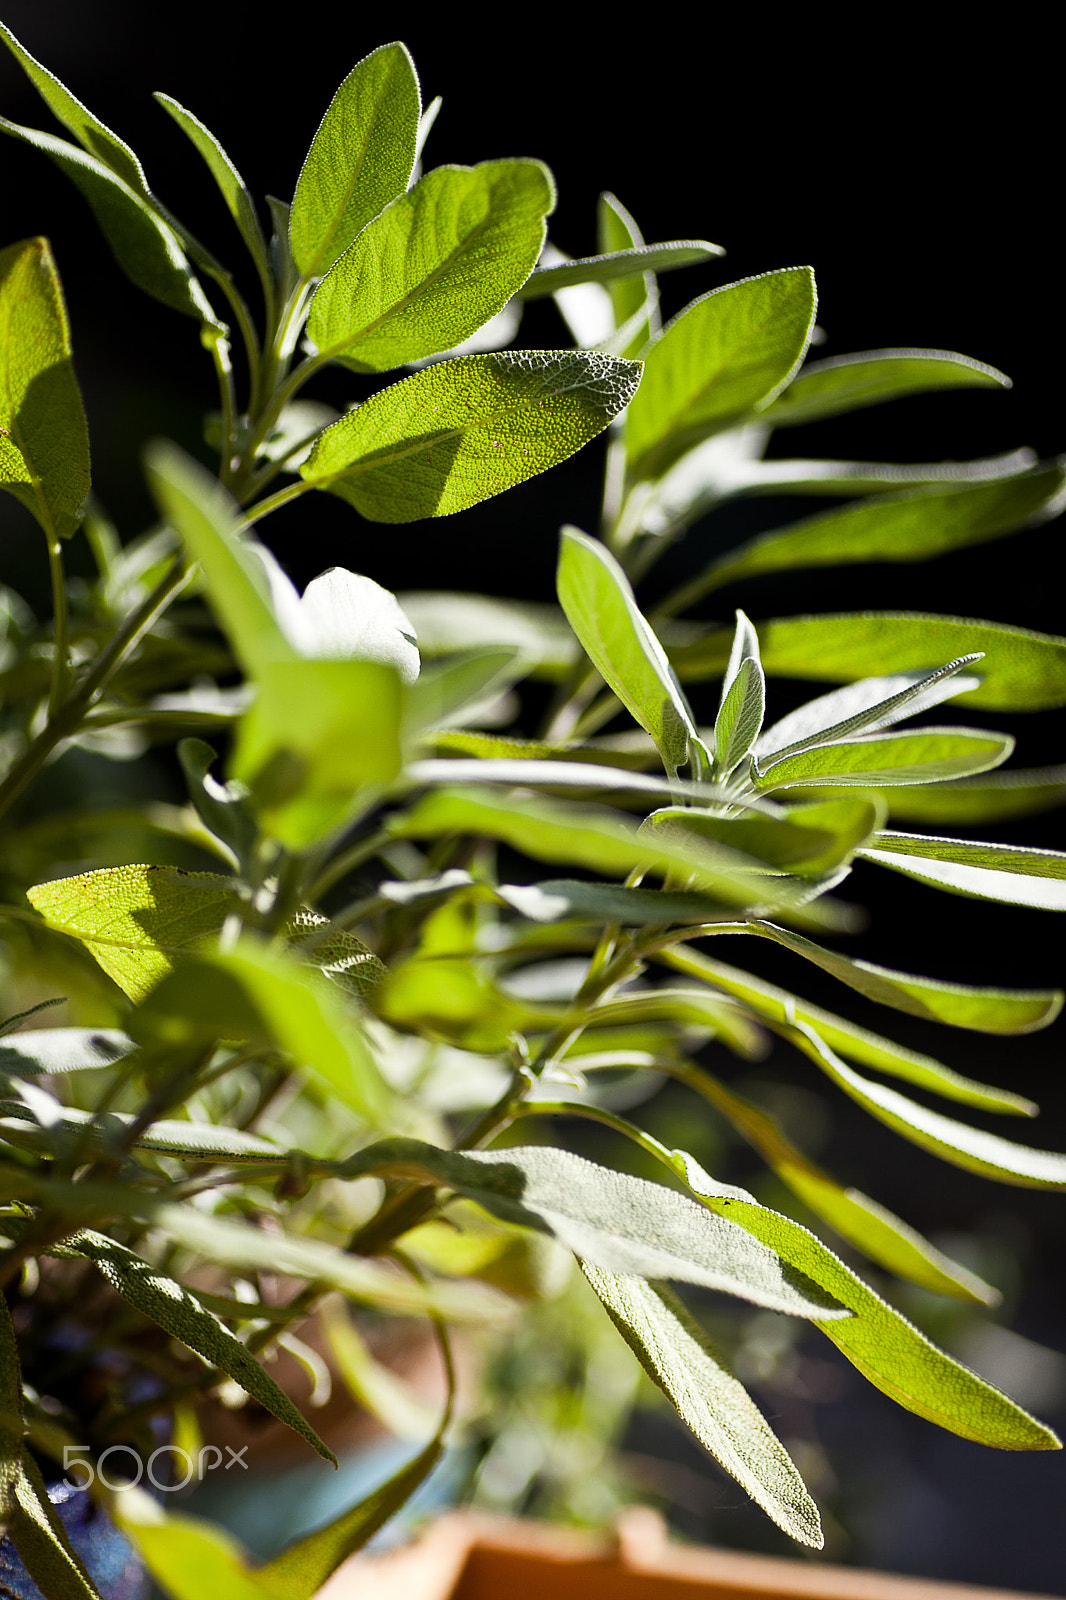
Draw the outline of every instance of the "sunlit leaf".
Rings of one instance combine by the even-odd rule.
[[[698,807],[664,807],[647,817],[645,826],[668,831],[677,829],[719,843],[781,870],[811,878],[822,877],[851,857],[857,847],[881,825],[886,807],[877,798],[864,793],[778,808],[780,814],[768,816],[752,811],[733,816]]]
[[[734,638],[724,676],[714,734],[714,774],[721,780],[727,779],[750,755],[761,729],[765,708],[765,678],[760,661],[757,635],[746,615],[738,609]]]
[[[909,394],[958,387],[1010,387],[1010,380],[995,368],[953,352],[913,349],[891,349],[851,354],[809,364],[768,410],[767,421],[776,427],[820,419]]]
[[[1014,748],[1014,738],[989,732],[947,727],[925,727],[915,731],[895,731],[855,736],[843,741],[812,745],[795,754],[774,756],[759,768],[758,788],[766,793],[786,788],[855,786],[867,789],[896,784],[922,783],[987,771],[1008,759]]]
[[[1066,804],[1066,765],[1031,769],[1012,769],[949,783],[895,790],[885,797],[892,817],[904,820],[935,823],[992,821],[1042,812]]]
[[[883,830],[858,852],[864,858],[955,894],[1048,910],[1066,910],[1066,854],[1061,852]]]
[[[156,92],[153,97],[169,114],[187,136],[203,158],[214,179],[225,203],[259,271],[264,278],[269,277],[269,263],[266,244],[250,192],[234,164],[216,137],[198,118],[170,96]]]

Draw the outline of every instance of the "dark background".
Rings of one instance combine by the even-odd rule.
[[[659,7],[621,17],[596,7],[400,9],[380,26],[358,8],[325,5],[287,18],[240,5],[149,7],[140,0],[5,0],[0,14],[21,40],[139,152],[155,190],[225,259],[238,261],[241,247],[198,157],[149,93],[161,88],[196,112],[220,138],[255,193],[290,197],[305,149],[335,87],[360,55],[399,33],[413,53],[427,101],[439,92],[445,103],[427,149],[428,164],[536,154],[554,169],[561,196],[551,235],[570,254],[593,251],[595,195],[608,187],[634,212],[647,238],[707,237],[727,248],[725,260],[663,279],[667,314],[698,293],[758,271],[809,262],[819,278],[822,355],[898,345],[958,350],[1005,370],[1015,388],[919,398],[791,432],[784,452],[899,460],[959,459],[1030,445],[1046,458],[1066,446],[1057,386],[1066,344],[1058,261],[1062,182],[1051,124],[1060,56],[1024,6],[998,16],[994,33],[939,33],[924,13],[848,11],[843,22],[747,9]],[[941,1435],[846,1376],[841,1398],[819,1413],[841,1483],[837,1504],[848,1532],[837,1557],[945,1577],[1066,1593],[1060,1523],[1066,1489],[1063,1457],[1008,1457]],[[96,491],[129,536],[151,516],[136,464],[145,438],[166,433],[195,450],[214,383],[193,324],[138,294],[116,269],[84,203],[41,155],[3,141],[3,243],[41,232],[51,236],[67,292],[94,448]],[[558,522],[595,525],[601,457],[595,445],[554,473],[457,519],[395,531],[365,525],[327,496],[280,511],[266,531],[299,582],[337,562],[398,588],[450,587],[550,599]],[[1001,1188],[936,1163],[835,1101],[825,1161],[924,1229],[972,1230],[1019,1285],[1001,1316],[1030,1338],[1066,1350],[1062,1270],[1066,1207],[1061,1197]],[[735,596],[755,617],[837,607],[916,607],[1064,632],[1057,524],[921,567],[871,567],[750,585]],[[1061,922],[1054,917],[957,900],[860,867],[853,897],[873,906],[872,927],[854,949],[887,964],[969,981],[1062,982]],[[1031,1040],[999,1041],[892,1022],[850,1011],[977,1076],[1019,1087],[1045,1103],[1040,1124],[999,1126],[1008,1136],[1066,1148],[1061,1026]],[[39,538],[10,498],[0,508],[7,581],[36,597],[46,592]],[[1007,718],[1023,765],[1063,759],[1063,715]],[[690,1535],[743,1543],[759,1538],[738,1494],[722,1493],[720,1515],[682,1522]],[[6,56],[0,63],[0,110],[15,121],[52,126],[34,92]],[[1064,846],[1062,813],[996,830],[999,837]],[[693,534],[695,550],[750,534],[754,513],[743,510]],[[549,307],[530,310],[519,343],[561,345],[566,336]],[[764,970],[832,1006],[841,997],[785,960]],[[818,505],[774,501],[773,523]],[[348,380],[332,378],[318,392],[343,404]],[[1064,1385],[1041,1413],[1063,1422]],[[782,712],[798,691],[774,688]],[[861,1479],[865,1510],[848,1498]]]

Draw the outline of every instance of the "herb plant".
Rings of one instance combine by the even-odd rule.
[[[820,1546],[819,1514],[786,1451],[671,1285],[699,1285],[815,1324],[875,1384],[912,1411],[967,1438],[1008,1449],[1057,1448],[1051,1430],[928,1340],[803,1224],[727,1185],[610,1108],[610,1087],[650,1071],[688,1086],[695,1115],[726,1119],[830,1234],[883,1270],[942,1294],[987,1304],[995,1291],[865,1194],[838,1184],[728,1082],[728,1056],[750,1061],[781,1039],[894,1132],[954,1164],[1015,1185],[1066,1187],[1066,1157],[1016,1143],[910,1098],[909,1085],[961,1107],[1023,1116],[1036,1108],[720,960],[718,936],[769,939],[878,1004],[955,1027],[1013,1036],[1048,1025],[1061,995],[945,982],[852,959],[831,942],[857,925],[838,893],[857,858],[948,892],[1047,910],[1066,909],[1066,856],[957,838],[941,830],[1034,812],[1064,798],[1062,770],[1003,772],[1014,741],[985,729],[907,723],[952,698],[1001,712],[1066,703],[1066,639],[920,611],[694,621],[683,613],[747,575],[871,561],[915,561],[1007,534],[1057,510],[1066,474],[1026,454],[944,466],[764,458],[771,431],[921,391],[1006,382],[992,367],[943,351],[890,350],[809,363],[816,290],[808,268],[774,271],[705,293],[662,328],[655,275],[720,253],[701,240],[648,245],[617,199],[601,197],[598,254],[574,260],[545,245],[554,180],[532,159],[421,169],[433,118],[403,45],[375,49],[342,82],[311,145],[290,205],[270,199],[271,236],[233,163],[202,121],[161,94],[220,190],[244,245],[259,299],[157,199],[135,154],[3,29],[4,41],[72,140],[0,121],[4,132],[55,160],[82,192],[128,278],[195,324],[217,376],[216,474],[164,441],[144,459],[159,523],[123,545],[91,496],[89,448],[59,276],[43,237],[0,251],[0,482],[42,526],[55,605],[47,623],[5,591],[3,778],[6,959],[21,1004],[0,1047],[4,1304],[0,1332],[3,1521],[49,1600],[97,1594],[49,1501],[42,1470],[120,1441],[140,1450],[149,1424],[230,1381],[328,1458],[331,1452],[262,1362],[327,1295],[432,1321],[450,1377],[449,1325],[507,1325],[515,1310],[452,1246],[487,1227],[488,1257],[546,1233],[573,1254],[611,1321],[705,1447],[794,1540]],[[556,610],[469,594],[389,594],[374,581],[373,528],[458,513],[551,467],[606,432],[604,519],[598,538],[563,527]],[[169,1594],[307,1597],[409,1497],[440,1457],[453,1418],[450,1399],[433,1437],[394,1480],[266,1565],[253,1566],[221,1533],[123,1490],[114,1511]],[[649,611],[634,590],[693,523],[733,497],[789,491],[845,502],[724,553]],[[348,501],[363,574],[331,568],[299,595],[259,534],[270,511],[316,490]],[[34,799],[86,749],[121,760],[174,742],[189,804]],[[658,1184],[521,1134],[526,1117],[603,1123],[660,1165]],[[512,349],[523,301],[553,295],[577,347]],[[767,678],[841,684],[777,721],[767,717]],[[328,362],[348,368],[358,403],[340,415],[303,392]],[[105,1354],[153,1377],[149,1392],[87,1381]],[[685,686],[722,681],[713,726],[698,721]],[[98,576],[70,584],[63,551],[87,538]],[[73,1321],[85,1334],[75,1355],[55,1335]],[[36,1013],[69,997],[63,1027]]]

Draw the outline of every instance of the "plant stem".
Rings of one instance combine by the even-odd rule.
[[[67,597],[62,558],[62,545],[59,536],[53,533],[49,536],[47,541],[54,619],[54,655],[52,665],[48,710],[49,719],[55,715],[61,703],[67,679],[69,647],[69,619]]]
[[[313,486],[301,479],[293,483],[247,509],[246,525],[250,526],[291,500],[309,491]]]

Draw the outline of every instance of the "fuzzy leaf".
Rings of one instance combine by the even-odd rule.
[[[777,756],[760,768],[758,790],[769,793],[784,788],[857,786],[866,789],[899,784],[924,783],[983,772],[1002,764],[1014,750],[1014,740],[1010,736],[950,727],[924,727],[920,730],[877,733],[853,737],[841,742],[812,745],[795,754]]]
[[[50,539],[70,537],[80,525],[83,503],[90,489],[89,439],[81,397],[73,368],[69,328],[61,285],[48,241],[39,237],[0,250],[0,483],[30,511]]]
[[[555,204],[555,190],[548,169],[534,160],[485,162],[474,168],[451,166],[435,169],[368,223],[324,278],[311,303],[307,332],[319,353],[361,372],[386,370],[456,346],[496,315],[530,274],[545,238],[545,217]]]
[[[689,739],[697,735],[690,708],[658,639],[640,611],[627,576],[606,547],[568,526],[562,530],[557,577],[559,601],[581,644],[603,678],[641,726],[654,738],[668,772],[673,773],[688,759]]]
[[[134,1049],[134,1042],[118,1029],[71,1028],[35,1029],[4,1038],[0,1045],[0,1072],[27,1077],[90,1070],[111,1065]]]
[[[585,1275],[621,1334],[648,1375],[666,1395],[697,1438],[780,1528],[801,1544],[821,1549],[823,1540],[818,1513],[793,1462],[742,1385],[724,1369],[705,1334],[680,1300],[667,1287],[631,1276],[623,1277],[583,1263]]]
[[[723,781],[749,756],[758,738],[765,711],[765,677],[760,663],[758,638],[749,620],[739,609],[736,614],[736,630],[722,685],[721,698],[714,731],[714,773]]]
[[[297,182],[290,219],[291,252],[297,268],[306,279],[324,274],[360,232],[388,203],[406,190],[414,165],[421,106],[420,90],[414,64],[404,45],[393,43],[381,46],[358,62],[338,89],[314,137]]]
[[[533,299],[547,296],[573,286],[589,283],[613,284],[619,280],[704,262],[725,253],[722,248],[703,240],[678,240],[655,244],[640,244],[540,268],[533,273],[519,293],[521,299]]]
[[[628,412],[626,438],[629,471],[634,478],[658,478],[681,455],[711,435],[736,424],[743,416],[768,404],[790,380],[805,353],[814,319],[816,299],[813,275],[809,268],[794,268],[746,279],[698,298],[667,326],[659,340],[647,351],[644,382]]]
[[[656,337],[661,330],[657,281],[649,261],[649,268],[639,277],[610,278],[605,285],[610,301],[616,330],[631,330],[627,344],[618,353],[630,358],[638,356],[649,338]],[[633,217],[613,193],[605,192],[600,194],[597,210],[597,241],[600,254],[609,257],[631,250],[645,248],[645,241]]]
[[[496,891],[503,900],[531,920],[545,922],[574,918],[591,918],[604,923],[616,922],[624,927],[711,922],[731,914],[713,897],[692,893],[670,893],[576,880],[546,880],[530,885],[501,885]],[[0,1046],[0,1067],[3,1063],[3,1050]]]
[[[63,1255],[71,1252],[91,1260],[111,1287],[134,1309],[240,1385],[268,1411],[308,1442],[322,1457],[336,1465],[336,1459],[280,1387],[215,1315],[204,1307],[192,1291],[118,1243],[92,1230],[84,1230],[68,1238],[61,1247]]]
[[[868,612],[775,619],[757,624],[764,667],[769,675],[846,682],[874,675],[937,668],[941,663],[968,654],[982,653],[982,684],[968,692],[970,705],[1013,711],[1046,709],[1066,704],[1066,639],[997,623],[908,612]],[[670,652],[673,663],[682,680],[717,676],[727,662],[732,634],[722,628],[697,642]]]
[[[882,830],[857,853],[866,859],[948,891],[970,897],[1055,911],[1066,910],[1066,854],[1060,852]]]
[[[156,92],[153,97],[169,114],[187,136],[204,160],[259,272],[264,279],[268,279],[270,271],[267,247],[250,192],[234,164],[216,137],[198,118],[170,96]]]
[[[310,485],[340,495],[371,521],[402,522],[452,514],[514,486],[564,460],[598,434],[631,399],[640,376],[639,365],[587,352],[526,351],[461,357],[435,364],[381,391],[320,435],[300,474]]]
[[[807,365],[788,388],[768,409],[767,421],[776,427],[817,420],[913,393],[933,391],[951,387],[1010,387],[1010,380],[993,367],[953,352],[911,349],[892,349],[845,355]]]
[[[1066,765],[1032,769],[1015,769],[939,785],[895,790],[887,799],[891,816],[905,820],[935,823],[994,821],[1046,811],[1066,803]]]
[[[865,793],[781,808],[778,816],[765,816],[754,812],[726,817],[698,807],[664,807],[647,817],[645,827],[684,831],[718,843],[779,869],[811,879],[822,877],[850,859],[856,848],[881,825],[886,807],[877,798]]]

